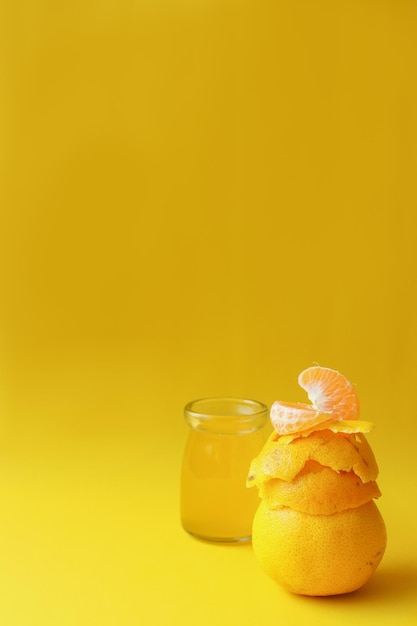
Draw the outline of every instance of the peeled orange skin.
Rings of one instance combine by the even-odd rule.
[[[293,510],[289,508],[270,509],[264,499],[260,504],[254,518],[252,536],[252,544],[255,555],[266,574],[289,591],[296,594],[312,596],[325,596],[349,593],[358,589],[369,580],[383,557],[386,545],[386,529],[381,515],[374,501],[370,501],[358,507],[330,515],[311,515]]]
[[[354,472],[337,472],[328,467],[324,467],[315,461],[308,461],[293,481],[284,481],[278,478],[274,478],[260,484],[259,489],[259,496],[266,501],[268,508],[275,509],[285,507],[312,515],[328,515],[359,506],[375,498],[379,498],[381,493],[375,481],[362,482]]]
[[[334,433],[330,430],[321,430],[293,440],[288,443],[286,436],[280,436],[273,432],[257,457],[251,463],[247,480],[247,486],[258,485],[272,478],[278,478],[288,481],[293,480],[302,469],[307,461],[313,460],[336,471],[353,471],[364,482],[377,479],[378,473],[378,467],[373,453],[363,433],[351,434]]]

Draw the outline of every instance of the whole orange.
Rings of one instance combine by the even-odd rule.
[[[252,538],[254,552],[263,569],[274,580],[293,593],[318,596],[334,595],[351,592],[359,588],[369,580],[382,558],[386,545],[386,531],[383,519],[375,503],[371,500],[360,506],[329,515],[312,515],[287,508],[270,509],[263,499],[254,518]]]

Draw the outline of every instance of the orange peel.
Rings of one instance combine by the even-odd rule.
[[[328,467],[324,467],[315,461],[307,461],[300,473],[291,481],[286,481],[276,478],[266,481],[259,486],[259,496],[266,501],[267,506],[271,509],[286,507],[312,515],[329,515],[359,506],[373,499],[381,497],[381,493],[375,481],[362,482],[360,478],[352,471],[339,473]]]
[[[386,544],[386,529],[381,515],[374,501],[382,495],[377,484],[378,466],[365,434],[373,428],[373,423],[359,419],[359,403],[354,386],[338,371],[316,366],[303,371],[299,377],[299,383],[308,393],[311,404],[276,402],[272,405],[270,415],[274,430],[258,455],[250,465],[246,486],[257,486],[261,500],[253,522],[252,542],[255,555],[267,574],[291,592],[308,595],[332,595],[351,592],[365,584],[377,567],[384,553]]]
[[[272,478],[277,478],[287,481],[293,480],[304,467],[307,461],[315,461],[338,472],[348,472],[352,471],[365,483],[376,479],[378,475],[378,467],[373,453],[363,433],[335,433],[328,429],[317,431],[303,437],[298,437],[289,441],[286,437],[280,437],[273,431],[260,453],[251,463],[247,480],[247,486],[259,485]]]

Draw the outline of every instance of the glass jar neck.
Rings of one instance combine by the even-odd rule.
[[[263,404],[257,401],[239,398],[205,398],[189,402],[184,409],[184,413],[186,421],[190,427],[196,430],[220,434],[247,434],[261,429],[266,423],[268,411],[267,407]]]

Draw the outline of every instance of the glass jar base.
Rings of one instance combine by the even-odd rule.
[[[214,537],[201,535],[187,529],[187,528],[183,527],[186,532],[191,536],[196,539],[210,543],[227,544],[238,544],[247,543],[252,541],[252,535],[241,537]]]

